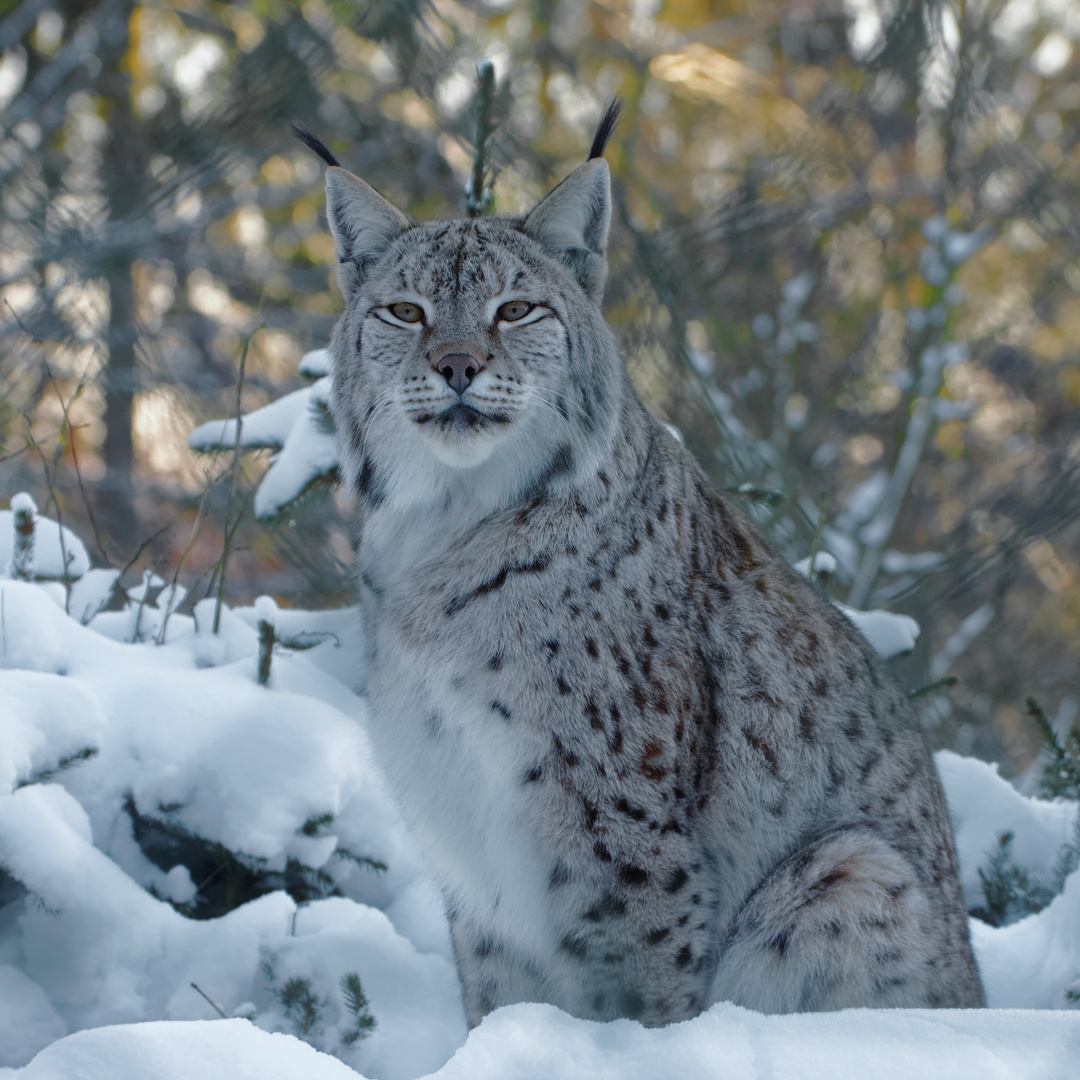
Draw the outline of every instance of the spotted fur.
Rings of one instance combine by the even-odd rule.
[[[328,207],[346,308],[334,332],[334,412],[346,485],[355,498],[358,584],[365,625],[372,738],[401,806],[443,887],[470,1025],[501,1004],[546,1001],[584,1018],[634,1017],[653,1025],[684,1019],[722,998],[770,1012],[854,1006],[978,1006],[984,1002],[968,939],[948,816],[931,759],[906,698],[867,643],[838,611],[772,553],[744,517],[711,488],[690,456],[645,409],[632,388],[600,310],[610,203],[607,166],[599,157],[581,166],[525,217],[415,223],[339,166],[327,172]],[[502,304],[524,300],[529,313],[511,321]],[[450,384],[452,367],[470,380],[460,394]]]

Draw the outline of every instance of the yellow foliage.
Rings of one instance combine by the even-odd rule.
[[[436,118],[432,105],[424,100],[411,90],[405,90],[384,97],[380,105],[381,112],[389,119],[403,122],[416,129],[430,129],[435,126]]]
[[[1048,540],[1039,538],[1024,549],[1024,556],[1043,584],[1048,590],[1055,594],[1075,589],[1077,581],[1076,575],[1072,569],[1064,563]]]
[[[773,80],[762,74],[701,43],[691,43],[681,52],[657,55],[649,64],[650,72],[656,77],[688,91],[692,99],[718,101],[727,105],[743,94],[762,95],[774,91]]]
[[[294,169],[292,163],[279,155],[274,155],[263,164],[261,172],[266,181],[271,184],[286,184],[292,182],[294,175]]]
[[[938,448],[948,457],[955,460],[961,458],[964,453],[964,433],[966,426],[965,422],[958,420],[953,420],[942,423],[937,430],[934,441]]]
[[[1056,361],[1061,359],[1066,349],[1067,342],[1064,334],[1057,327],[1041,326],[1032,334],[1029,344],[1030,351],[1037,358],[1049,361]]]
[[[1071,365],[1063,368],[1059,374],[1059,382],[1064,400],[1068,405],[1080,406],[1080,368],[1076,365]]]
[[[693,42],[680,52],[661,54],[653,58],[648,67],[652,75],[670,85],[674,92],[689,101],[698,103],[716,102],[742,120],[747,121],[756,141],[766,132],[777,126],[790,137],[804,135],[808,127],[807,115],[802,108],[780,92],[779,81],[701,43]]]
[[[1075,346],[1080,344],[1080,305],[1074,295],[1058,303],[1056,314],[1056,323],[1069,343]]]
[[[715,11],[716,5],[707,0],[668,0],[661,7],[658,18],[668,25],[683,30],[692,30],[707,25],[719,16],[728,15],[732,5],[726,3],[722,12]]]
[[[326,233],[319,232],[312,234],[305,238],[303,246],[308,257],[315,263],[333,263],[335,259],[334,245],[332,237]]]
[[[256,14],[244,7],[237,5],[228,5],[223,14],[224,19],[236,35],[238,47],[245,52],[249,52],[261,42],[265,34],[264,26]]]

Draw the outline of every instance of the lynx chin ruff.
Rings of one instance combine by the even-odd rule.
[[[355,498],[358,584],[366,633],[371,736],[403,811],[442,886],[470,1025],[503,1003],[546,1001],[585,1018],[632,1017],[652,1026],[683,1019],[722,999],[767,1012],[870,1006],[982,1006],[942,789],[908,701],[867,643],[835,608],[773,554],[744,517],[712,490],[693,460],[635,395],[600,309],[610,211],[609,171],[601,156],[618,110],[606,114],[589,159],[523,217],[415,222],[346,170],[310,134],[301,136],[329,162],[325,188],[346,308],[333,334],[333,407],[346,485]]]

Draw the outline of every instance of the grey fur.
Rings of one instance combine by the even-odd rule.
[[[683,1019],[724,998],[769,1012],[854,1006],[979,1006],[984,1000],[968,939],[950,826],[937,775],[905,695],[852,624],[770,551],[745,518],[712,490],[690,456],[645,409],[633,391],[599,307],[609,207],[607,166],[595,159],[580,168],[525,218],[413,223],[365,185],[337,168],[328,170],[328,202],[347,304],[333,336],[335,417],[346,484],[356,499],[359,591],[366,629],[371,735],[398,799],[444,890],[469,1023],[501,1004],[545,1000],[583,1018],[630,1016],[652,1025]],[[435,367],[449,353],[473,357],[478,373],[459,396]],[[510,298],[536,305],[517,323],[499,317]]]

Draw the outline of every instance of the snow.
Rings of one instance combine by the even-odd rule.
[[[103,608],[109,603],[121,574],[118,570],[94,568],[88,570],[72,584],[68,601],[68,612],[79,622],[85,625]]]
[[[925,239],[932,244],[940,244],[948,232],[948,225],[947,220],[943,215],[937,214],[923,221],[921,231]]]
[[[1072,1013],[1067,1024],[1047,1022],[1047,1014],[908,1011],[852,1010],[824,1015],[764,1016],[729,1005],[719,1005],[691,1021],[652,1031],[626,1020],[603,1025],[573,1020],[549,1006],[519,1005],[489,1015],[454,1059],[436,1075],[442,1080],[478,1080],[489,1077],[512,1077],[516,1080],[630,1080],[670,1077],[697,1077],[730,1080],[866,1080],[910,1079],[915,1076],[1020,1080],[1026,1077],[1062,1080],[1076,1063],[1067,1042],[1080,1036],[1080,1016]]]
[[[243,448],[281,448],[288,434],[309,404],[310,386],[286,395],[242,418],[239,446]],[[191,449],[204,452],[230,450],[236,445],[236,419],[227,419],[205,423],[197,427],[189,434],[188,444]]]
[[[276,626],[276,621],[279,611],[276,603],[272,597],[265,595],[257,597],[253,605],[257,623],[267,623],[272,627]]]
[[[215,1022],[203,1021],[178,1023],[158,1022],[82,1031],[55,1044],[38,1056],[28,1068],[10,1074],[24,1080],[120,1080],[137,1077],[158,1080],[295,1080],[356,1080],[356,1073],[338,1060],[321,1054],[291,1035],[263,1033],[245,1020],[234,1019]]]
[[[1062,991],[1080,992],[1080,970],[1077,965],[1080,948],[1080,873],[1074,873],[1067,879],[1063,891],[1042,911],[1009,926],[994,928],[978,921],[972,922],[972,941],[981,960],[981,969],[989,1004],[996,1008],[1011,1008],[1020,1005],[1045,1009],[1060,1009],[1066,1006]]]
[[[834,523],[835,529],[846,534],[854,531],[855,527],[871,520],[878,509],[887,489],[889,477],[885,470],[877,470],[869,477],[856,486],[848,496],[841,511],[836,517]]]
[[[331,375],[333,363],[331,352],[327,349],[319,349],[307,352],[301,359],[299,366],[300,375],[311,378],[316,378]]]
[[[10,504],[10,510],[12,514],[26,514],[37,515],[38,509],[32,497],[27,492],[22,492],[12,496]]]
[[[29,1060],[42,1049],[67,1034],[67,1026],[51,1004],[41,987],[20,970],[8,964],[0,964],[0,1002],[4,1002],[0,1014],[0,1067],[17,1065]]]
[[[920,628],[916,620],[908,616],[877,609],[866,611],[857,610],[835,601],[836,607],[853,623],[882,657],[888,658],[908,652],[913,648],[920,633]]]
[[[813,564],[813,571],[816,576],[835,574],[838,564],[834,556],[827,552],[819,550],[812,558],[808,556],[792,565],[795,571],[805,578],[810,578],[811,564]]]
[[[770,1017],[721,1003],[694,1020],[652,1031],[626,1020],[605,1024],[576,1020],[548,1005],[520,1005],[502,1008],[488,1016],[448,1064],[429,1075],[429,1080],[655,1080],[672,1077],[694,1077],[703,1080],[907,1080],[920,1075],[960,1080],[1061,1080],[1074,1074],[1080,1015],[1019,1010],[989,1012],[904,1010],[875,1012],[854,1010],[831,1014]],[[196,1076],[203,1080],[358,1080],[357,1073],[290,1036],[263,1032],[241,1019],[211,1022],[147,1023],[79,1032],[49,1046],[26,1068],[8,1074],[21,1080],[188,1080]]]
[[[272,611],[268,597],[247,608],[221,610],[221,634],[213,635],[214,600],[201,601],[193,616],[174,612],[160,635],[168,588],[115,612],[99,612],[84,625],[53,596],[59,586],[2,580],[0,589],[0,891],[0,1080],[186,1080],[190,1077],[341,1079],[359,1074],[372,1080],[616,1077],[627,1080],[676,1076],[806,1080],[919,1075],[1059,1080],[1075,1068],[1080,1012],[1067,1006],[1066,990],[1080,988],[1080,871],[1046,909],[1007,927],[970,924],[992,1012],[863,1011],[771,1018],[722,1003],[689,1022],[650,1031],[631,1021],[599,1024],[575,1019],[550,1006],[524,1004],[498,1010],[467,1033],[442,905],[390,803],[364,733],[362,634],[356,612]],[[1077,804],[1024,797],[987,764],[943,751],[937,758],[954,820],[965,895],[971,907],[981,902],[979,873],[1003,831],[1012,831],[1017,864],[1046,874],[1073,833]],[[267,876],[301,864],[337,893],[300,903],[277,887],[216,918],[187,918],[198,913],[207,882],[178,854],[152,862],[136,840],[135,818],[163,823],[174,837],[224,847]],[[900,615],[854,612],[889,649],[913,640],[918,627]],[[355,1022],[340,987],[345,975],[358,975],[376,1025],[367,1037],[348,1041]],[[272,613],[279,642],[267,688],[256,685],[256,621]],[[320,1002],[307,1031],[283,998],[285,985],[304,985]],[[234,1018],[223,1021],[192,983]],[[380,873],[356,858],[387,864]]]

